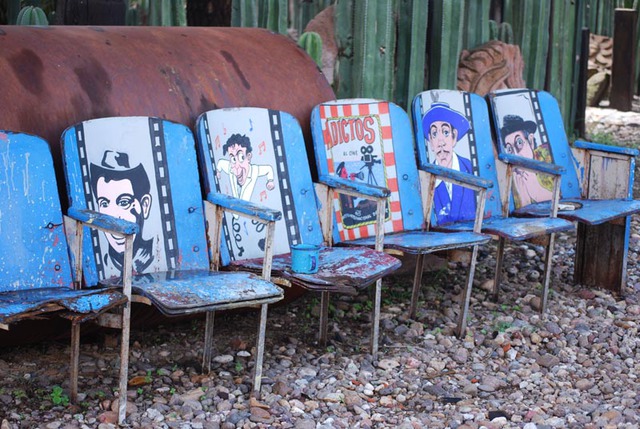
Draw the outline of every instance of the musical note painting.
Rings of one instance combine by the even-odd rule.
[[[281,135],[277,115],[269,115],[268,111],[259,109],[251,110],[239,120],[233,109],[216,110],[215,120],[208,113],[205,118],[208,129],[209,150],[216,172],[215,182],[218,192],[273,209],[280,210],[287,199],[286,190],[280,186],[283,175],[289,175],[285,168],[278,169],[276,147]],[[225,214],[223,230],[225,241],[232,259],[262,257],[264,250],[264,224],[233,214]],[[276,254],[289,252],[289,240],[274,240],[274,250]],[[277,222],[275,237],[285,237],[287,233],[285,222]]]

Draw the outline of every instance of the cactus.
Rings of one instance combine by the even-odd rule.
[[[348,98],[354,96],[353,85],[351,74],[353,69],[353,57],[354,51],[353,41],[354,37],[353,30],[353,0],[336,0],[334,11],[334,21],[336,41],[338,50],[334,81],[334,90],[338,98]]]
[[[185,0],[139,0],[132,7],[131,2],[126,13],[125,21],[127,25],[174,26],[186,26],[186,15]]]
[[[394,66],[395,62],[395,40],[396,28],[394,12],[394,0],[355,0],[353,16],[359,18],[354,21],[353,36],[354,53],[353,60],[354,73],[352,77],[354,81],[355,96],[391,100],[393,95]]]
[[[303,33],[309,21],[315,17],[320,12],[332,4],[332,0],[295,0],[292,4],[292,14],[291,18],[292,24],[300,35]]]
[[[424,67],[425,63],[428,15],[428,0],[398,0],[397,13],[398,21],[397,25],[398,33],[397,48],[399,52],[405,52],[406,54],[397,56],[397,62],[395,84],[395,102],[402,106],[409,106],[413,97],[424,89]]]
[[[551,0],[523,0],[522,5],[521,14],[527,17],[527,21],[537,25],[523,25],[519,32],[522,38],[518,41],[523,57],[525,64],[525,74],[524,78],[528,88],[540,89],[544,88],[546,72],[547,57],[549,42],[549,23],[551,7]]]
[[[465,30],[463,46],[467,49],[472,49],[487,42],[490,38],[490,24],[489,17],[491,6],[491,0],[475,0],[466,2],[465,19]]]
[[[433,24],[430,29],[431,50],[430,54],[429,83],[429,88],[450,89],[455,89],[457,84],[457,70],[459,57],[462,47],[462,43],[465,3],[457,0],[434,0],[432,14]]]
[[[490,40],[499,40],[505,43],[510,44],[514,44],[513,30],[511,24],[504,22],[499,24],[495,21],[491,20],[489,21],[490,33]]]
[[[15,24],[17,19],[17,17],[21,9],[20,6],[20,0],[9,0],[7,4],[7,23],[10,24]]]
[[[302,47],[316,63],[320,68],[322,65],[322,40],[319,34],[315,32],[306,32],[301,35],[298,41],[298,45]]]
[[[44,26],[48,25],[48,21],[44,12],[40,7],[27,6],[21,9],[16,20],[16,25],[39,25]]]
[[[272,31],[284,34],[287,32],[288,20],[288,4],[287,0],[233,0],[232,7],[232,15],[231,22],[232,26],[243,27],[258,27],[267,28]]]

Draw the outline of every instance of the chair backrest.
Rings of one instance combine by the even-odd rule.
[[[0,149],[3,172],[0,176],[0,198],[3,202],[0,211],[0,292],[49,287],[71,287],[72,281],[67,241],[64,233],[63,220],[53,164],[48,143],[36,136],[8,131],[0,131]]]
[[[388,188],[391,192],[385,210],[385,233],[422,229],[424,223],[419,180],[413,145],[413,135],[409,118],[405,111],[391,102],[369,99],[346,99],[322,103],[312,110],[311,123],[318,174],[327,174]],[[338,242],[375,236],[376,204],[372,201],[341,195],[334,198],[335,223],[333,240]]]
[[[492,140],[491,127],[486,101],[477,94],[453,90],[431,90],[422,92],[415,97],[412,104],[412,114],[419,165],[435,164],[445,168],[461,171],[490,180],[494,183],[493,187],[487,190],[484,212],[485,218],[502,214],[502,206],[498,184],[494,147]],[[446,183],[437,181],[436,186],[432,219],[435,224],[474,220],[477,204],[477,199],[473,190],[454,184],[446,190]]]
[[[88,209],[138,223],[140,230],[134,240],[134,271],[138,274],[176,270],[205,269],[209,267],[209,260],[195,143],[191,131],[183,125],[152,117],[114,117],[85,121],[68,128],[63,134],[62,139],[69,205],[81,209]],[[83,265],[87,284],[93,284],[98,280],[121,275],[123,242],[107,233],[85,228],[83,247]]]
[[[321,244],[322,238],[318,209],[302,132],[298,121],[288,113],[270,109],[248,107],[212,110],[204,113],[197,120],[198,147],[206,192],[226,194],[282,212],[282,218],[276,222],[275,238],[273,243],[274,255],[288,253],[291,245],[303,243],[310,244]],[[223,222],[223,238],[221,242],[221,261],[224,266],[233,261],[264,256],[264,225],[226,212]]]
[[[548,92],[525,89],[497,91],[487,95],[496,132],[497,151],[535,159],[546,162],[552,162],[565,168],[561,182],[561,197],[566,198],[580,198],[581,194],[580,184],[576,170],[576,161],[572,154],[565,130],[562,115],[556,99]],[[519,178],[517,171],[513,181],[513,190],[516,207],[532,202],[551,200],[552,182],[550,178],[542,174]]]

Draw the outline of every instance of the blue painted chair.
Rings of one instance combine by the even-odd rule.
[[[74,263],[80,256],[76,248],[72,259],[65,232],[64,220],[61,210],[53,163],[47,142],[36,136],[0,130],[0,151],[6,169],[0,181],[0,197],[3,201],[0,213],[0,328],[7,329],[14,323],[30,319],[43,319],[54,316],[66,317],[71,323],[70,399],[76,402],[78,389],[80,329],[82,323],[88,321],[100,322],[107,312],[128,305],[129,291],[108,290],[82,287],[82,267]],[[128,338],[128,319],[119,318],[117,327],[122,330],[123,338]],[[120,363],[120,381],[126,383],[126,363]]]
[[[457,335],[464,336],[470,295],[475,269],[478,245],[488,242],[491,237],[480,233],[486,189],[492,184],[473,176],[466,185],[478,194],[478,207],[472,210],[475,215],[475,224],[471,232],[442,233],[431,230],[431,217],[425,215],[431,212],[434,184],[421,184],[414,154],[413,135],[408,115],[398,106],[390,102],[367,99],[347,99],[320,104],[313,109],[311,119],[312,133],[320,182],[334,190],[343,187],[352,190],[351,194],[337,196],[332,192],[328,193],[325,206],[333,209],[328,211],[328,224],[334,224],[332,236],[334,242],[351,245],[374,246],[376,242],[374,235],[374,224],[384,225],[384,248],[417,256],[410,312],[411,317],[415,317],[422,276],[424,255],[435,252],[464,248],[472,248],[467,281],[464,289],[457,329]],[[373,196],[383,198],[382,204],[374,205],[368,201]],[[380,189],[389,192],[388,197]]]
[[[574,279],[576,283],[604,288],[620,293],[627,281],[626,269],[630,228],[630,215],[640,213],[640,201],[631,199],[634,179],[635,158],[639,152],[635,149],[578,141],[571,147],[568,142],[560,109],[554,97],[547,92],[524,89],[500,91],[487,96],[498,137],[498,148],[501,158],[531,157],[548,162],[553,162],[564,167],[557,216],[578,223]],[[543,177],[533,180],[522,180],[517,171],[513,173],[513,194],[526,196],[517,200],[515,214],[522,216],[547,216],[554,211],[544,191],[547,186]],[[530,187],[539,189],[539,197],[530,198]]]
[[[413,99],[412,114],[420,169],[426,171],[431,179],[442,181],[435,188],[443,188],[448,180],[469,174],[486,179],[495,185],[487,191],[482,232],[498,237],[498,243],[493,291],[493,298],[497,299],[501,278],[505,240],[516,241],[535,240],[546,247],[540,312],[545,312],[550,279],[555,233],[573,229],[573,224],[569,221],[552,217],[535,219],[512,217],[514,206],[510,191],[501,192],[507,183],[500,183],[496,165],[489,113],[485,100],[476,94],[451,90],[433,90],[420,93]],[[452,202],[450,207],[437,203],[432,217],[439,228],[448,231],[473,230],[474,212],[464,205]],[[553,186],[558,190],[561,168],[538,161],[526,160],[527,164],[519,162],[518,168],[546,172],[552,175]],[[447,165],[451,152],[460,160],[454,163],[460,168],[453,169],[454,161]],[[453,183],[452,194],[461,193]],[[509,171],[516,164],[510,163],[505,165]],[[438,218],[445,219],[443,224]]]
[[[62,137],[64,163],[70,207],[69,211],[89,223],[110,219],[139,229],[128,246],[109,231],[89,231],[83,242],[83,262],[86,281],[90,284],[99,283],[104,286],[132,285],[133,301],[152,304],[167,316],[206,313],[203,371],[209,371],[212,351],[213,319],[215,311],[241,307],[261,306],[253,391],[258,394],[260,390],[267,312],[267,305],[283,298],[282,290],[270,282],[271,245],[275,222],[281,214],[271,210],[256,210],[252,207],[235,202],[228,207],[241,216],[246,216],[263,226],[266,245],[262,278],[243,272],[217,272],[219,225],[214,218],[205,232],[205,207],[218,215],[227,208],[228,200],[202,201],[195,144],[191,131],[183,125],[152,117],[116,117],[86,121],[67,128]],[[124,419],[125,403],[121,400],[120,419]],[[121,386],[120,392],[126,392],[126,384]]]
[[[215,109],[202,114],[197,121],[198,146],[206,191],[211,199],[234,196],[283,213],[283,218],[276,223],[272,272],[284,285],[295,285],[321,293],[321,307],[319,340],[323,344],[327,342],[329,294],[333,292],[354,294],[374,283],[379,292],[381,278],[400,267],[400,261],[384,253],[365,248],[330,247],[330,239],[324,237],[302,132],[299,124],[293,116],[284,112],[259,108]],[[262,263],[262,249],[264,244],[256,239],[259,226],[241,220],[230,214],[223,219],[224,240],[221,245],[222,264],[232,269],[258,270]],[[298,245],[319,246],[320,250],[317,272],[302,273],[293,271],[291,249]],[[371,345],[372,355],[376,355],[378,346],[379,296],[374,308]]]

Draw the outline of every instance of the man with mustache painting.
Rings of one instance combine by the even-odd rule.
[[[442,167],[473,174],[471,160],[457,154],[454,149],[470,129],[470,124],[465,116],[449,107],[447,103],[437,102],[432,104],[430,108],[425,114],[422,121],[423,133],[428,139],[430,148],[435,157],[434,163]],[[475,218],[476,204],[475,192],[465,187],[438,179],[436,183],[434,202],[436,218],[439,225],[464,220],[470,220]]]

